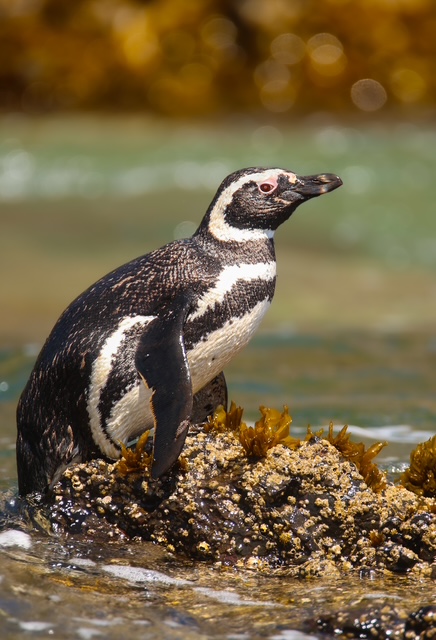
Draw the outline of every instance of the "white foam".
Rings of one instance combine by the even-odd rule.
[[[25,631],[36,632],[47,631],[45,630],[51,629],[55,626],[52,622],[33,621],[20,621],[19,624],[20,628]]]
[[[92,567],[96,566],[96,562],[92,560],[87,558],[73,557],[71,560],[71,564],[78,566],[88,567]]]
[[[122,617],[104,618],[86,618],[76,617],[73,618],[76,622],[90,624],[99,627],[107,627],[119,625],[123,624],[125,621]]]
[[[417,444],[425,441],[431,438],[434,434],[434,432],[414,429],[411,425],[393,425],[368,427],[366,428],[350,424],[348,428],[351,433],[370,439],[379,440],[386,440],[389,442],[410,443]],[[334,425],[335,431],[343,426],[338,425]]]
[[[192,584],[191,581],[171,577],[163,573],[156,571],[138,567],[119,565],[103,565],[101,569],[115,577],[121,578],[133,583],[148,583],[161,584],[169,586],[182,586]]]
[[[27,533],[17,530],[10,529],[0,533],[0,547],[10,547],[17,546],[26,549],[30,549],[32,545],[31,538]]]
[[[301,631],[289,629],[290,630],[282,630],[279,634],[271,636],[268,640],[318,640],[318,636],[310,635],[312,634],[307,634]]]
[[[356,436],[369,440],[381,441],[385,440],[389,443],[417,444],[426,441],[434,436],[434,432],[416,429],[412,426],[408,425],[391,425],[364,427],[356,425],[347,425],[349,432]],[[295,426],[293,430],[293,434],[306,435],[306,427]],[[328,425],[324,424],[322,425],[311,425],[312,432],[316,432],[320,429],[324,429],[325,434],[328,430]],[[338,424],[333,424],[334,433],[337,434],[344,426],[343,422]]]
[[[197,587],[193,590],[218,601],[221,603],[239,606],[263,606],[274,607],[279,605],[269,601],[247,600],[241,598],[239,594],[235,592],[227,590],[217,590],[205,587]]]
[[[90,640],[95,636],[101,636],[104,634],[99,630],[93,628],[81,627],[76,630],[77,635],[82,639],[80,640]]]

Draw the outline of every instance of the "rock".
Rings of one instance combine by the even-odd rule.
[[[181,461],[165,477],[154,481],[149,478],[145,447],[123,460],[112,464],[99,460],[77,465],[66,470],[47,503],[45,514],[53,531],[62,534],[77,534],[108,539],[122,536],[152,541],[186,557],[265,571],[282,567],[292,576],[333,575],[353,570],[366,574],[370,571],[403,573],[430,577],[436,574],[436,507],[434,499],[419,497],[403,487],[376,481],[377,492],[368,486],[354,463],[346,459],[328,439],[311,434],[305,442],[290,441],[281,422],[279,441],[266,450],[264,457],[248,456],[236,428],[198,430],[188,436]]]
[[[402,640],[428,640],[436,638],[436,606],[432,605],[424,607],[408,616],[403,606],[395,606],[389,605],[370,607],[359,605],[354,605],[342,611],[329,613],[318,618],[315,622],[311,621],[307,623],[307,630],[321,632],[341,638],[368,638],[372,640],[384,640],[388,638]]]

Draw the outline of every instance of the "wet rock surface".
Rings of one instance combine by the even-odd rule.
[[[425,606],[408,616],[403,605],[394,606],[385,604],[383,607],[377,606],[365,610],[360,606],[353,606],[346,610],[320,616],[315,623],[309,623],[307,627],[309,631],[316,631],[336,637],[357,638],[370,638],[376,640],[384,640],[389,637],[405,640],[428,640],[436,638],[436,605]]]
[[[72,467],[65,472],[50,498],[46,515],[54,532],[80,535],[138,538],[163,545],[167,550],[193,558],[260,570],[285,568],[288,574],[302,577],[355,570],[362,572],[386,571],[436,577],[436,509],[434,499],[419,497],[402,487],[389,484],[379,494],[369,488],[353,463],[343,459],[339,451],[326,440],[315,437],[293,450],[280,444],[271,448],[263,458],[248,458],[233,432],[200,431],[188,437],[181,462],[167,476],[156,481],[150,481],[146,467],[120,472],[121,462],[111,464],[98,460]]]

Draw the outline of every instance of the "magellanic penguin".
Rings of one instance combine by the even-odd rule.
[[[250,340],[272,300],[276,282],[276,262],[273,238],[275,230],[286,221],[301,203],[339,187],[342,183],[338,176],[327,174],[300,177],[290,171],[278,168],[247,168],[229,175],[222,183],[198,229],[191,238],[175,241],[112,271],[80,295],[62,314],[45,343],[18,404],[17,464],[20,495],[48,491],[68,465],[98,457],[117,459],[121,452],[120,442],[125,443],[154,426],[152,477],[156,478],[165,473],[178,459],[190,423],[203,421],[218,405],[227,403],[226,385],[221,371]]]

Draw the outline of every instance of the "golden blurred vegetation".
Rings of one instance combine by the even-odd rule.
[[[434,0],[227,0],[0,0],[0,110],[34,113],[81,110],[143,110],[170,116],[224,115],[232,112],[284,114],[325,110],[354,110],[372,112],[395,106],[429,108],[436,102],[436,4]]]

